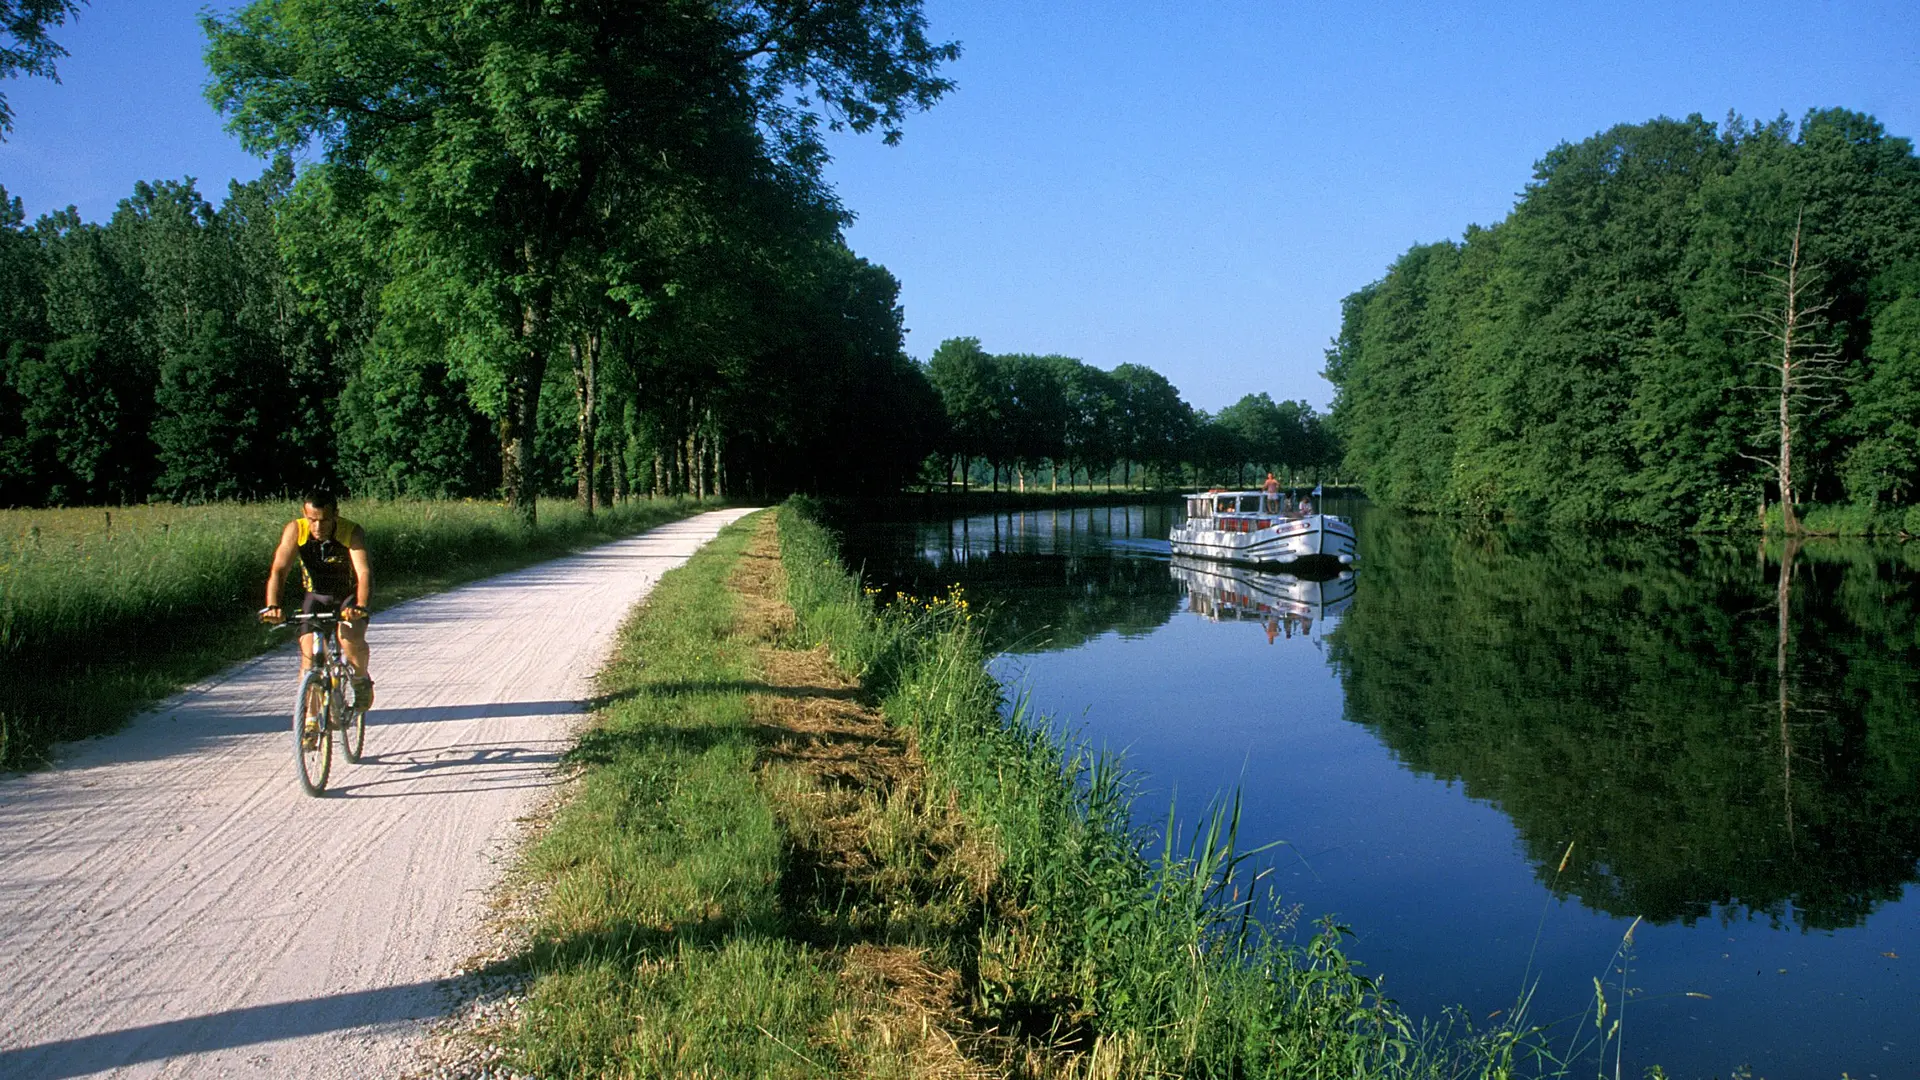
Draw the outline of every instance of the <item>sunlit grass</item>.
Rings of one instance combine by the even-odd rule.
[[[111,730],[133,712],[178,686],[267,646],[251,615],[263,604],[266,574],[281,526],[300,512],[292,501],[278,502],[0,511],[0,768],[32,762],[53,742]],[[342,515],[366,528],[375,578],[377,607],[687,515],[698,507],[685,500],[637,500],[603,510],[591,520],[571,501],[543,501],[537,529],[528,530],[514,512],[498,503],[442,500],[359,501],[343,503]]]

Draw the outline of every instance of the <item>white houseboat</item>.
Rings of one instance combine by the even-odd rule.
[[[1174,554],[1206,559],[1262,565],[1327,560],[1343,565],[1353,563],[1356,536],[1350,523],[1340,517],[1316,512],[1307,498],[1296,504],[1290,497],[1258,491],[1214,490],[1186,495],[1186,520],[1171,531],[1169,541]]]

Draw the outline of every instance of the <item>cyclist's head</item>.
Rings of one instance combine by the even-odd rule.
[[[313,526],[317,534],[330,538],[331,523],[338,518],[337,499],[331,492],[322,489],[315,489],[304,496],[302,514]]]

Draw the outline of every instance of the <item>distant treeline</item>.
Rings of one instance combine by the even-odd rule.
[[[1072,483],[1077,474],[1089,483],[1115,479],[1130,485],[1137,467],[1153,483],[1246,483],[1271,469],[1291,482],[1336,463],[1341,453],[1322,419],[1305,401],[1273,401],[1267,393],[1252,394],[1212,415],[1188,405],[1166,377],[1140,364],[1123,364],[1108,372],[1066,355],[988,354],[975,337],[944,340],[925,369],[944,409],[938,448],[944,460],[928,469],[928,478],[969,485],[983,464],[990,484],[1039,472]]]
[[[1800,124],[1664,119],[1619,127],[1548,153],[1508,218],[1489,228],[1470,227],[1462,241],[1415,246],[1393,264],[1385,278],[1348,297],[1326,372],[1338,391],[1330,419],[1346,445],[1345,469],[1375,500],[1395,506],[1572,523],[1616,522],[1704,528],[1751,526],[1767,501],[1795,503],[1854,503],[1892,521],[1920,495],[1920,162],[1909,143],[1858,112],[1811,111]]]

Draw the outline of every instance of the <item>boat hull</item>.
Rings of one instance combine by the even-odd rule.
[[[1224,530],[1193,522],[1176,527],[1168,538],[1174,554],[1212,560],[1260,565],[1278,565],[1321,560],[1345,565],[1353,562],[1355,536],[1349,523],[1327,515],[1313,515],[1303,518],[1283,519],[1268,527],[1244,531]]]

